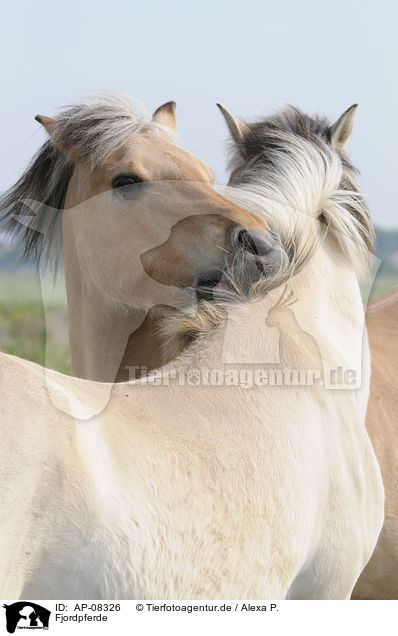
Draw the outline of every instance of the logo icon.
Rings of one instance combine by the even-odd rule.
[[[13,634],[17,628],[20,629],[48,629],[49,620],[51,612],[47,609],[35,603],[28,601],[20,601],[9,605],[5,604],[3,606],[6,611],[6,627],[8,632]]]

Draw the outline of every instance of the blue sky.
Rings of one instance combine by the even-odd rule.
[[[46,136],[32,117],[37,113],[52,115],[62,106],[103,89],[122,91],[144,102],[150,111],[171,98],[177,101],[180,134],[185,146],[200,156],[212,167],[221,182],[226,179],[225,125],[215,106],[219,100],[236,115],[249,118],[270,113],[281,104],[292,103],[311,113],[322,112],[334,120],[352,103],[359,102],[354,134],[349,144],[349,153],[362,174],[362,183],[376,224],[388,227],[398,226],[398,214],[396,198],[398,130],[396,124],[398,109],[397,71],[398,67],[396,28],[398,20],[398,5],[395,1],[341,0],[326,3],[311,0],[275,2],[252,0],[202,0],[196,3],[173,0],[164,2],[149,0],[145,2],[74,0],[66,2],[0,0],[1,18],[0,56],[3,82],[0,118],[1,140],[0,167],[0,191],[11,186]]]

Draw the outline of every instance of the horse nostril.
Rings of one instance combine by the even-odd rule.
[[[235,228],[232,238],[232,246],[236,249],[243,249],[252,253],[256,255],[259,253],[255,242],[250,234],[246,229],[242,228]]]

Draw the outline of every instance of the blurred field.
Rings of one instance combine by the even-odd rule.
[[[398,272],[396,271],[382,270],[376,277],[373,286],[371,287],[371,291],[369,300],[375,298],[381,294],[398,285]]]
[[[51,277],[46,278],[41,286],[39,276],[30,270],[17,270],[12,272],[0,271],[0,349],[5,352],[17,355],[70,375],[70,367],[67,312],[64,282],[61,277],[54,287]],[[44,312],[43,299],[44,297],[46,310]]]
[[[70,374],[70,366],[66,299],[63,278],[59,279],[54,287],[51,277],[46,278],[41,286],[39,276],[30,270],[0,271],[0,349],[65,373]],[[398,271],[380,268],[374,282],[370,287],[370,299],[398,284]],[[362,288],[365,301],[368,293],[369,284],[363,283]],[[42,307],[44,297],[46,310]]]

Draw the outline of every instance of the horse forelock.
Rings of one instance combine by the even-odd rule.
[[[182,317],[178,315],[165,319],[161,332],[167,343],[189,336],[190,340],[206,335],[224,320],[226,303],[258,300],[272,290],[288,282],[306,266],[324,240],[332,234],[343,258],[360,274],[369,264],[374,237],[374,232],[363,196],[359,190],[357,171],[345,154],[335,151],[330,144],[330,123],[323,117],[312,118],[293,107],[288,107],[272,117],[246,126],[241,141],[233,142],[230,166],[233,171],[229,186],[222,190],[224,195],[252,212],[264,216],[270,228],[280,236],[285,255],[278,270],[271,276],[264,276],[250,286],[249,290],[244,290],[232,271],[229,290],[223,294],[217,308],[206,303]]]
[[[52,141],[77,161],[86,161],[93,169],[105,163],[111,154],[118,150],[133,134],[150,131],[160,131],[163,127],[151,119],[145,108],[140,102],[115,93],[103,93],[85,102],[72,105],[65,108],[60,112],[56,119],[52,134]]]
[[[0,204],[0,228],[13,235],[22,246],[24,259],[31,257],[37,258],[39,262],[57,267],[62,260],[62,212],[69,183],[74,171],[76,162],[83,161],[93,169],[105,163],[109,157],[121,147],[134,133],[159,132],[164,130],[163,126],[151,120],[141,103],[111,92],[101,94],[83,103],[71,105],[63,109],[57,116],[50,139],[43,144],[18,182],[2,196]],[[31,208],[34,201],[34,212]]]
[[[374,232],[363,196],[360,192],[357,178],[358,172],[345,154],[333,149],[330,143],[330,124],[325,117],[310,117],[296,108],[288,106],[275,115],[245,126],[241,139],[233,148],[231,163],[232,172],[230,184],[244,191],[253,204],[257,200],[256,211],[263,207],[263,213],[273,230],[281,232],[287,242],[295,242],[298,246],[306,233],[306,218],[316,218],[326,225],[328,233],[332,233],[344,257],[360,272],[368,263],[374,240]],[[239,196],[241,206],[244,200]]]

